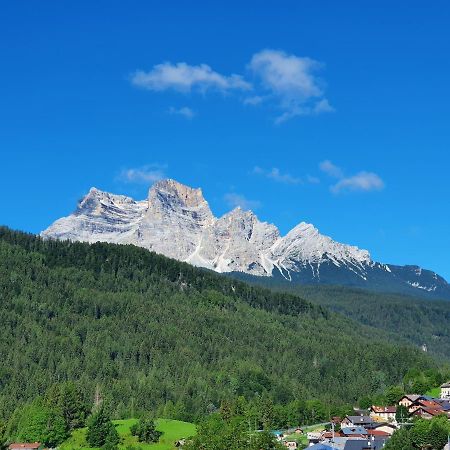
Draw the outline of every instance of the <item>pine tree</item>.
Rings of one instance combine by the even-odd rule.
[[[88,430],[86,438],[91,447],[101,447],[106,444],[110,445],[117,445],[119,441],[119,436],[104,407],[105,406],[101,406],[91,417],[88,422]]]
[[[147,416],[140,419],[138,423],[137,423],[131,427],[131,433],[138,437],[139,442],[152,443],[157,442],[162,434],[163,433],[157,430],[153,419]]]

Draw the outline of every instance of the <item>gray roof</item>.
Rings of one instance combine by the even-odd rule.
[[[366,429],[364,427],[360,426],[355,426],[357,427],[343,427],[341,428],[341,432],[346,435],[350,435],[354,434],[361,435],[367,435],[368,433]]]
[[[370,448],[368,444],[369,440],[365,439],[349,439],[345,444],[344,450],[361,450],[371,448],[369,449],[377,450],[382,449],[387,439],[380,439],[370,440]]]
[[[350,420],[352,423],[357,424],[372,423],[375,421],[369,416],[351,416],[349,415],[345,417]]]
[[[450,388],[450,381],[448,382],[447,382],[441,385],[441,388]]]
[[[335,447],[330,446],[333,444],[331,444],[329,445],[321,443],[319,443],[308,447],[308,449],[315,450],[335,450]]]
[[[406,397],[407,398],[411,401],[414,402],[418,400],[419,399],[424,398],[424,396],[413,394],[407,394],[402,397],[402,398]]]

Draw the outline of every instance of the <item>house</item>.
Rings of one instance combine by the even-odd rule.
[[[372,430],[369,431],[378,431],[383,432],[389,435],[390,437],[396,431],[397,427],[393,424],[380,424],[380,426],[378,426]]]
[[[351,416],[347,415],[342,421],[341,424],[341,428],[348,427],[353,427],[362,426],[366,428],[372,428],[376,425],[375,424],[374,420],[369,416],[365,415],[355,416]]]
[[[330,445],[322,443],[317,443],[308,447],[308,450],[336,450],[336,447],[335,447],[330,444]]]
[[[418,399],[418,400],[414,402],[408,407],[408,412],[412,413],[421,407],[432,409],[443,409],[441,404],[431,399]]]
[[[442,410],[446,411],[450,411],[450,400],[442,399],[434,399],[434,401],[440,405]]]
[[[8,446],[9,450],[33,450],[42,449],[43,445],[38,442],[34,442],[36,443],[13,443]]]
[[[283,442],[283,445],[287,448],[291,450],[296,450],[298,449],[298,445],[297,441],[291,440],[287,440]]]
[[[368,435],[368,431],[362,426],[359,426],[355,427],[342,427],[339,433],[343,436],[351,437],[352,436],[365,437]]]
[[[376,438],[386,438],[386,439],[390,438],[393,433],[393,430],[392,433],[378,429],[374,429],[372,430],[368,430],[368,436],[373,436]]]
[[[412,394],[414,395],[405,395],[399,400],[398,404],[402,406],[404,406],[408,408],[411,407],[409,406],[418,400],[423,399],[424,399],[424,397],[420,395],[418,395]]]
[[[394,422],[396,419],[397,406],[390,406],[386,407],[378,406],[373,405],[370,409],[370,417],[371,417],[375,420],[380,419],[377,421],[381,421]]]
[[[327,440],[331,441],[333,438],[338,437],[343,437],[343,434],[339,431],[335,431],[333,434],[333,431],[324,431],[322,434],[322,441]]]
[[[440,396],[441,399],[450,399],[450,381],[446,383],[445,383],[440,386],[441,391]]]
[[[367,438],[337,437],[331,442],[322,442],[323,445],[332,447],[335,450],[381,450],[384,446],[387,440],[388,439],[382,438],[377,438],[373,437]],[[316,448],[315,446],[308,448]],[[321,449],[317,447],[318,450],[322,450]]]
[[[298,426],[295,430],[295,434],[301,434],[299,435],[303,434],[303,430],[299,427]]]
[[[411,415],[416,416],[418,416],[424,419],[432,419],[432,418],[442,414],[447,414],[441,409],[436,409],[428,408],[421,406],[419,408],[414,411]]]
[[[345,443],[344,450],[381,450],[384,446],[387,440],[385,439],[377,439],[372,437],[369,439],[350,439]]]
[[[308,442],[311,446],[311,444],[315,444],[320,442],[322,438],[322,433],[320,432],[308,432],[307,435]]]

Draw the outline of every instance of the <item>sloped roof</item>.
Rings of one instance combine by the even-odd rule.
[[[357,427],[343,427],[341,428],[341,432],[345,435],[367,435],[368,433],[366,429],[364,427],[360,426],[355,426]]]
[[[421,410],[424,412],[425,412],[432,416],[436,416],[441,414],[445,414],[445,412],[441,409],[437,409],[422,407],[422,406],[416,410],[413,414],[416,415],[418,415]]]
[[[414,402],[422,398],[424,398],[425,397],[420,395],[414,394],[405,394],[400,400],[400,401],[405,398],[406,398],[412,402]]]
[[[349,439],[345,444],[344,450],[360,450],[368,448],[368,443],[367,439]],[[386,441],[386,439],[377,439],[373,440],[370,440],[371,443],[370,448],[373,450],[382,449]]]
[[[42,444],[37,442],[33,443],[14,443],[10,444],[9,448],[10,450],[23,449],[39,449],[39,446],[40,448]]]
[[[372,423],[373,421],[373,419],[369,416],[355,416],[347,415],[346,418],[355,424],[360,423],[358,424],[368,423]]]
[[[383,406],[377,406],[373,405],[371,408],[371,410],[375,413],[379,414],[386,413],[396,413],[397,409],[397,407],[395,406],[389,406],[385,407]]]

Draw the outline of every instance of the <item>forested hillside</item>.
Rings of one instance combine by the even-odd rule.
[[[285,292],[299,296],[313,303],[342,314],[362,324],[377,328],[397,335],[400,339],[404,339],[419,347],[426,345],[428,351],[450,361],[450,305],[450,301],[427,300],[400,294],[368,291],[363,289],[340,286],[310,285],[301,285],[263,277],[252,277],[234,274],[237,278],[245,280],[253,285],[266,287],[278,292]]]
[[[18,405],[44,393],[52,384],[72,380],[92,399],[96,390],[109,402],[114,417],[132,417],[144,410],[158,411],[164,415],[191,421],[220,405],[221,400],[262,395],[268,396],[276,403],[285,403],[297,399],[318,399],[330,404],[348,403],[399,382],[410,367],[422,369],[435,365],[434,361],[421,351],[401,343],[388,342],[389,334],[361,325],[293,295],[265,290],[172,260],[133,246],[46,241],[31,235],[0,228],[0,414],[7,418]]]
[[[361,323],[385,330],[393,332],[419,346],[426,345],[428,351],[450,360],[450,302],[446,301],[423,300],[412,297],[393,294],[383,294],[347,288],[335,287],[322,287],[318,289],[305,286],[296,291],[300,295],[317,304],[323,305],[330,309],[341,313]]]

